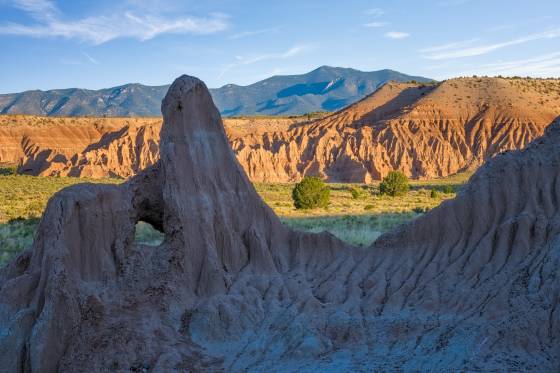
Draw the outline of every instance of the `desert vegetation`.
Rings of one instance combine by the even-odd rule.
[[[40,217],[45,207],[48,200],[54,193],[63,188],[74,184],[87,182],[106,183],[118,183],[123,181],[116,179],[95,179],[97,180],[59,177],[37,177],[21,175],[11,174],[0,176],[0,223],[4,223],[12,220],[21,219],[31,219]]]
[[[409,188],[408,179],[405,174],[399,171],[391,171],[383,180],[380,185],[380,190],[381,194],[385,194],[394,197],[404,195],[408,192]]]
[[[301,182],[297,183],[292,191],[292,198],[294,202],[294,207],[297,209],[327,208],[329,203],[330,189],[319,177],[305,177]]]
[[[294,184],[286,183],[255,183],[256,190],[280,217],[283,223],[295,229],[313,232],[328,231],[347,242],[357,245],[369,245],[381,234],[433,208],[446,199],[454,197],[455,193],[468,178],[469,174],[462,174],[447,178],[410,182],[410,190],[406,193],[396,197],[380,194],[380,182],[367,184],[325,184],[329,192],[328,204],[312,209],[299,209],[294,206],[292,195]],[[60,189],[72,185],[85,182],[108,183],[121,183],[119,179],[85,179],[58,177],[36,177],[13,174],[13,170],[0,173],[0,262],[4,262],[14,254],[30,246],[40,218],[49,198]],[[139,223],[136,228],[136,241],[147,243],[156,243],[161,239],[160,234],[147,224]],[[433,190],[437,191],[437,195],[433,196]],[[9,166],[1,170],[10,170]]]

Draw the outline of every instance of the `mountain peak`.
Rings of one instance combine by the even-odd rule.
[[[326,65],[323,65],[312,71],[329,71],[338,70],[345,69],[340,67],[335,67]]]
[[[388,80],[403,81],[413,80],[422,81],[429,81],[429,79],[411,76],[390,70],[383,70],[375,72],[365,72],[353,69],[323,65],[306,74],[275,76],[244,87],[231,83],[211,91],[213,99],[223,116],[256,115],[296,115],[319,111],[336,111],[361,99],[371,93]],[[0,95],[0,114],[23,114],[65,116],[159,116],[161,101],[169,86],[146,86],[139,83],[129,83],[114,87],[98,90],[91,90],[75,88],[44,91],[30,91],[21,93]]]

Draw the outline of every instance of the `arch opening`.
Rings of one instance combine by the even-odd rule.
[[[136,223],[134,237],[135,243],[155,247],[160,245],[164,240],[164,233],[160,230],[156,228],[151,224],[145,221],[140,220]]]

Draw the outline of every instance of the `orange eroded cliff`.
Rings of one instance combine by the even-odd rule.
[[[485,160],[504,151],[522,148],[529,142],[542,134],[545,128],[560,115],[560,80],[484,78],[459,78],[432,85],[412,83],[388,83],[371,95],[343,110],[318,120],[308,121],[306,117],[292,118],[263,117],[226,119],[224,123],[230,144],[240,163],[253,181],[278,182],[296,181],[307,175],[319,175],[330,181],[349,182],[367,182],[380,179],[391,170],[400,169],[412,178],[440,177],[479,167]],[[0,163],[20,163],[20,172],[41,175],[104,177],[110,176],[129,177],[159,159],[159,134],[161,118],[48,118],[24,116],[0,116]]]

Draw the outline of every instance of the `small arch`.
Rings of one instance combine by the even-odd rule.
[[[135,228],[134,238],[136,243],[155,247],[160,245],[164,240],[164,234],[161,230],[157,229],[151,224],[147,222],[141,220],[136,223]]]

